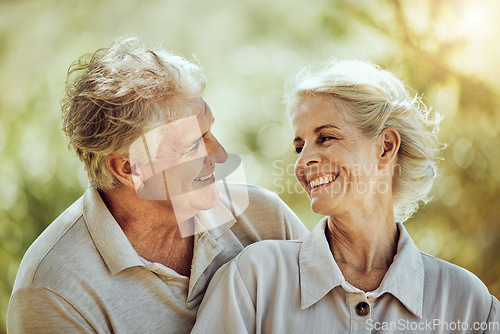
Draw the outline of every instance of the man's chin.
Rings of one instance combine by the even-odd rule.
[[[209,210],[216,206],[219,198],[219,195],[214,184],[192,191],[188,193],[171,198],[171,202],[178,222],[181,222],[197,215],[200,211]]]
[[[214,184],[210,185],[192,192],[193,195],[190,199],[191,206],[199,210],[207,210],[211,209],[216,206],[219,198],[219,194]]]

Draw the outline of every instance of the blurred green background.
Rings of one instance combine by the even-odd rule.
[[[499,143],[500,106],[500,45],[498,41],[500,2],[495,0],[378,0],[359,1],[351,0],[196,1],[122,0],[98,1],[46,0],[42,1],[0,0],[0,333],[5,332],[5,318],[8,302],[18,266],[25,251],[50,222],[83,193],[87,183],[83,169],[73,153],[68,150],[61,129],[59,101],[63,95],[66,72],[70,63],[81,55],[107,45],[118,36],[136,36],[153,45],[162,42],[165,47],[191,58],[194,53],[206,69],[208,84],[205,96],[217,119],[213,130],[228,151],[242,156],[249,181],[278,192],[310,229],[320,218],[311,212],[308,200],[293,176],[294,158],[291,126],[281,101],[283,82],[306,65],[333,57],[368,59],[394,72],[445,116],[441,126],[441,140],[447,144],[440,167],[440,176],[433,190],[433,201],[422,208],[406,225],[415,241],[422,250],[466,268],[483,280],[493,294],[500,296],[500,260],[498,256],[500,203]]]

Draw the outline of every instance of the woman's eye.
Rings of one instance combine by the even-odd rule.
[[[322,143],[323,143],[330,140],[334,140],[338,139],[338,138],[331,136],[322,136],[319,138],[319,142]]]
[[[297,146],[296,148],[295,146],[295,152],[298,154],[300,154],[302,150],[302,147],[301,146]]]

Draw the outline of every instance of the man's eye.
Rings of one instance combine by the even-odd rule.
[[[196,151],[199,147],[201,143],[201,139],[197,141],[196,144],[188,151],[192,152]]]
[[[303,147],[302,146],[299,146],[295,147],[295,151],[298,155],[299,154],[302,152]]]

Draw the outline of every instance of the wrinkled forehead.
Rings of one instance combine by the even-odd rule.
[[[192,116],[196,117],[200,123],[207,122],[212,123],[213,116],[210,108],[204,99],[200,97],[200,98],[192,100],[187,101],[183,104],[182,108],[182,112],[178,113],[178,117],[170,121],[168,124],[174,123],[178,120]]]
[[[199,99],[191,102],[185,106],[188,110],[187,116],[173,120],[165,124],[159,126],[147,132],[133,142],[129,151],[130,155],[139,160],[147,156],[154,157],[161,146],[163,151],[167,150],[173,153],[187,150],[199,139],[206,130],[205,128],[209,128],[213,120],[211,110],[203,99]]]
[[[193,110],[193,114],[197,117],[199,122],[201,123],[200,126],[204,126],[202,125],[207,122],[210,124],[213,122],[213,116],[212,112],[210,108],[204,99],[202,98],[195,104],[195,108]]]
[[[326,121],[329,118],[340,118],[348,122],[352,121],[353,111],[353,105],[347,101],[331,95],[319,93],[317,94],[309,94],[300,99],[292,109],[291,107],[291,116],[294,126],[300,124],[305,120],[313,119]]]
[[[190,140],[190,138],[197,138],[201,132],[199,124],[197,115],[192,115],[173,121],[154,129],[143,135],[149,140],[147,141],[156,139],[161,142],[166,141],[173,143],[180,143],[185,140]]]
[[[199,137],[204,123],[209,122],[211,123],[213,117],[210,109],[203,98],[198,98],[200,99],[192,100],[186,103],[185,107],[187,110],[187,114],[180,118],[173,120],[150,131],[144,135],[148,138],[156,138],[162,141],[167,139],[171,142],[180,142],[193,139]]]

